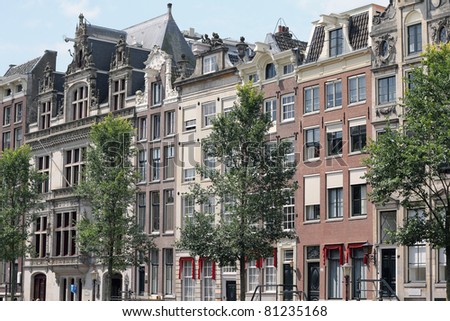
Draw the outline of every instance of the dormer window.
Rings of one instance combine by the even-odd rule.
[[[88,113],[88,87],[86,86],[81,86],[77,88],[72,92],[72,101],[70,106],[70,110],[68,114],[69,120],[76,120],[81,119],[87,117]]]
[[[211,73],[217,71],[218,67],[217,64],[217,60],[216,56],[207,56],[203,58],[203,74]]]
[[[343,53],[343,32],[342,28],[341,28],[330,31],[330,38],[329,55],[330,57],[334,57],[339,55]]]
[[[160,81],[158,81],[153,83],[152,84],[152,104],[153,106],[158,105],[160,105],[162,101],[162,85]]]
[[[276,72],[275,65],[272,63],[270,63],[266,65],[265,74],[265,79],[270,79],[275,77],[276,76]]]
[[[112,95],[113,99],[113,110],[116,110],[121,109],[125,107],[125,86],[126,84],[125,79],[118,79],[120,80],[115,80],[113,83],[113,91]]]

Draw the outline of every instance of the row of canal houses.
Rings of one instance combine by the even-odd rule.
[[[80,14],[73,42],[73,59],[64,73],[55,70],[57,52],[51,51],[20,66],[11,66],[0,80],[1,149],[16,148],[25,142],[31,145],[36,168],[49,176],[41,187],[44,208],[31,226],[32,254],[15,262],[15,268],[0,261],[0,300],[10,293],[11,271],[17,271],[17,297],[22,300],[101,301],[105,294],[105,267],[80,254],[75,243],[77,221],[90,214],[89,204],[74,195],[73,188],[80,181],[90,126],[109,113],[129,119],[135,124],[137,153],[135,163],[141,175],[136,202],[137,223],[155,237],[156,248],[147,254],[150,262],[113,275],[113,296],[145,300],[236,300],[240,289],[239,272],[235,266],[221,266],[204,258],[194,257],[174,247],[185,217],[192,215],[195,205],[186,195],[193,181],[209,185],[209,180],[194,172],[197,163],[220,169],[222,165],[202,154],[201,143],[211,130],[211,120],[218,114],[228,112],[236,101],[236,85],[249,81],[264,93],[264,110],[271,115],[273,125],[267,138],[271,141],[287,140],[292,147],[287,159],[296,161],[299,188],[284,209],[283,229],[295,230],[297,237],[275,243],[273,256],[247,262],[247,297],[265,300],[344,300],[364,299],[439,300],[445,298],[445,252],[425,244],[405,247],[390,243],[388,231],[399,227],[412,209],[402,208],[396,198],[381,207],[367,201],[368,187],[364,179],[363,150],[368,141],[377,137],[387,126],[398,127],[402,122],[401,97],[405,90],[404,79],[412,67],[421,61],[420,54],[428,44],[450,41],[450,3],[446,0],[397,0],[383,6],[373,4],[340,13],[323,14],[313,23],[310,36],[302,35],[303,42],[296,38],[288,26],[280,24],[276,32],[267,34],[264,41],[253,44],[221,37],[217,33],[199,35],[192,29],[181,33],[172,15],[172,5],[168,4],[166,13],[123,30],[92,25]],[[217,197],[211,196],[202,209],[220,216],[226,214]]]

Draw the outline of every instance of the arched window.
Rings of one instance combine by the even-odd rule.
[[[270,79],[276,76],[276,72],[275,65],[272,63],[270,63],[266,65],[265,74],[265,79]]]

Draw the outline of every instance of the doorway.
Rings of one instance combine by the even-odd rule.
[[[391,296],[396,293],[396,249],[381,249],[381,278],[387,282],[394,292],[395,293],[390,293],[389,289],[383,284],[381,284],[382,296]]]
[[[313,301],[318,301],[320,296],[320,263],[318,262],[309,262],[307,263],[308,275],[307,287],[308,291],[307,293],[308,297],[308,300]]]
[[[42,274],[38,274],[34,276],[34,287],[32,300],[35,301],[45,301],[46,299],[46,275]]]
[[[226,301],[236,301],[236,281],[232,281],[228,280],[226,282]]]

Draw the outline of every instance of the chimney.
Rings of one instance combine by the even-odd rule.
[[[171,15],[172,7],[172,3],[168,3],[167,6],[169,15],[170,13]]]

